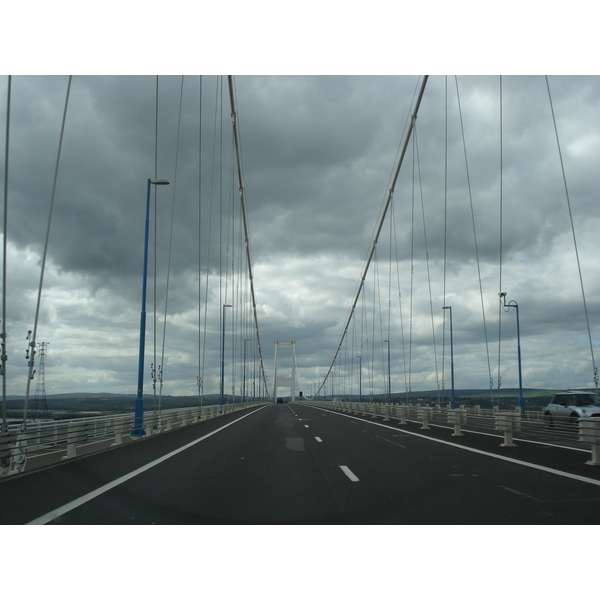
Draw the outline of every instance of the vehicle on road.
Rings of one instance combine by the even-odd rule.
[[[578,391],[570,391],[556,394],[543,412],[549,425],[553,425],[554,421],[554,417],[566,419],[570,419],[571,423],[576,425],[579,418],[600,417],[600,397],[593,393]]]

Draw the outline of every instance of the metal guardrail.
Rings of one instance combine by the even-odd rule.
[[[465,429],[470,427],[475,433],[502,434],[504,439],[500,445],[504,447],[516,446],[514,439],[515,434],[529,441],[544,441],[548,443],[583,442],[591,445],[592,458],[586,463],[592,465],[600,465],[600,418],[574,419],[565,417],[545,416],[542,411],[505,411],[482,409],[478,406],[472,407],[463,406],[454,410],[442,405],[429,406],[427,405],[374,403],[368,402],[320,401],[308,400],[305,404],[375,419],[381,417],[386,421],[397,418],[402,425],[409,421],[421,423],[421,429],[430,429],[431,424],[453,427],[454,431],[451,436],[463,436]]]
[[[0,477],[24,472],[28,456],[32,453],[61,448],[66,448],[66,454],[62,459],[68,459],[77,456],[77,447],[85,443],[114,439],[113,445],[120,445],[133,429],[134,413],[89,417],[55,421],[28,422],[25,431],[20,423],[9,425],[7,432],[0,432]],[[244,409],[252,405],[264,404],[264,402],[245,402],[228,404],[163,410],[159,413],[144,412],[144,427],[147,437],[188,425]]]

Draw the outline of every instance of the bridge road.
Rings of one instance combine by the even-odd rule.
[[[600,468],[585,465],[586,454],[572,450],[552,450],[539,445],[520,443],[518,448],[501,449],[499,438],[485,436],[451,437],[448,430],[432,432],[424,436],[416,424],[380,423],[295,403],[253,408],[53,466],[0,481],[0,523],[107,524],[596,524],[600,522]],[[543,470],[549,455],[556,469],[570,471],[571,477]],[[542,468],[506,461],[511,455],[519,460],[532,460]]]

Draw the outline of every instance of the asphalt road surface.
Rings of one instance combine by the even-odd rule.
[[[585,465],[589,453],[521,442],[514,448],[500,448],[501,438],[475,435],[452,437],[450,429],[421,430],[418,424],[399,425],[397,421],[384,422],[297,404],[274,404],[250,409],[12,477],[0,481],[0,524],[389,524],[600,524],[600,466]]]

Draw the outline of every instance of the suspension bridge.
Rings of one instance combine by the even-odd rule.
[[[26,188],[13,178],[14,105],[20,78],[8,78],[6,88],[2,350],[2,431],[0,435],[0,522],[10,524],[596,524],[599,512],[600,419],[548,423],[539,407],[528,406],[525,387],[542,387],[535,366],[521,350],[522,305],[513,299],[512,281],[524,282],[523,263],[539,269],[533,257],[522,259],[522,250],[507,226],[507,208],[526,201],[512,186],[513,160],[508,152],[518,146],[505,130],[505,117],[514,115],[504,98],[509,81],[495,77],[497,166],[480,200],[475,193],[480,147],[468,126],[460,78],[433,78],[437,97],[444,98],[441,132],[430,138],[420,125],[428,108],[429,77],[416,77],[388,165],[389,177],[381,202],[371,205],[362,263],[339,258],[339,271],[357,267],[333,297],[321,297],[318,273],[312,272],[312,287],[304,292],[336,313],[336,321],[319,323],[322,345],[307,365],[296,321],[303,304],[286,274],[286,247],[277,247],[271,268],[256,269],[248,165],[257,163],[245,154],[245,133],[258,134],[239,108],[236,78],[170,78],[167,88],[158,76],[152,83],[154,140],[146,130],[145,148],[154,148],[154,168],[147,178],[143,209],[118,208],[143,223],[139,265],[126,251],[130,228],[112,224],[119,234],[109,246],[87,239],[96,276],[111,293],[122,294],[123,306],[113,310],[109,330],[120,341],[98,357],[79,344],[84,361],[101,361],[99,371],[118,377],[120,362],[126,363],[135,396],[130,413],[62,420],[32,418],[30,388],[40,367],[38,349],[44,348],[44,373],[49,375],[51,351],[68,356],[61,318],[52,312],[68,305],[52,285],[62,263],[77,273],[77,257],[64,258],[61,248],[71,242],[69,230],[58,240],[53,229],[86,208],[86,202],[60,207],[78,150],[72,148],[73,120],[83,126],[81,103],[95,83],[66,78],[64,93],[48,195],[47,218],[36,245],[11,243],[10,202]],[[580,330],[563,338],[578,343],[576,386],[598,391],[591,304],[586,298],[586,262],[580,251],[550,81],[540,77],[558,176],[552,198],[560,196],[573,259],[569,277],[580,295]],[[10,257],[26,251],[36,255],[38,286],[26,294],[35,308],[27,327],[11,292]],[[273,295],[280,282],[279,294],[293,298],[294,310],[265,329],[273,312],[260,289],[265,283]],[[461,401],[455,382],[463,380],[484,391],[478,405]],[[166,410],[164,389],[190,397],[189,407]],[[25,339],[26,365],[11,370],[12,360],[19,339]],[[8,419],[9,387],[22,406],[20,417]],[[169,160],[158,160],[166,130],[173,137]],[[85,217],[86,222],[108,218],[96,205]],[[168,96],[176,110],[166,117],[160,108]],[[87,338],[103,321],[92,313]],[[281,226],[273,203],[273,220],[261,232]],[[338,219],[352,219],[350,205],[339,209]],[[186,136],[193,124],[198,129],[195,147]],[[123,270],[121,283],[111,286],[112,271]],[[265,358],[274,349],[273,377]],[[534,386],[528,385],[523,373],[536,373]],[[129,309],[141,290],[141,308]],[[110,301],[90,294],[84,302]],[[369,169],[349,163],[349,173]],[[456,352],[461,335],[470,339]],[[73,312],[84,305],[70,299]]]

